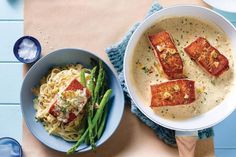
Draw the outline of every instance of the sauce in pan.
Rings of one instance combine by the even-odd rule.
[[[185,119],[199,115],[208,111],[220,103],[224,98],[228,92],[233,79],[233,70],[234,66],[232,56],[232,51],[230,43],[226,35],[222,30],[212,23],[204,21],[191,17],[173,17],[169,18],[165,18],[159,21],[145,32],[139,40],[135,50],[135,54],[133,58],[132,68],[133,78],[138,95],[142,98],[146,105],[150,106],[151,96],[150,85],[159,83],[169,81],[163,73],[162,69],[152,51],[151,46],[147,38],[148,35],[163,31],[169,32],[172,36],[179,53],[183,61],[184,67],[184,73],[187,77],[187,78],[195,81],[196,95],[196,100],[192,103],[188,105],[170,106],[154,108],[154,112],[160,116],[170,119],[177,119],[175,120]],[[200,36],[205,38],[227,58],[229,62],[229,70],[223,73],[223,74],[216,78],[207,73],[193,61],[190,58],[182,49],[195,40]]]

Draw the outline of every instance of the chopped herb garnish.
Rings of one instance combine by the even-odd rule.
[[[66,114],[66,107],[62,106],[61,109],[61,111],[64,113],[62,114]]]
[[[143,68],[142,66],[142,70],[144,70],[144,73],[148,73],[148,69],[145,65]]]

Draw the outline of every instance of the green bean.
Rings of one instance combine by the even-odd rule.
[[[105,73],[102,65],[103,64],[101,60],[99,60],[99,72],[96,84],[96,86],[94,90],[94,95],[93,104],[95,104],[98,100],[99,96],[99,92],[102,86],[105,76],[104,77]]]
[[[103,114],[104,106],[104,104],[106,104],[112,92],[112,90],[110,89],[106,91],[101,101],[98,109],[94,117],[94,120],[96,118],[97,119],[95,123],[94,121],[93,124],[95,127],[99,127],[97,126],[98,124],[99,118],[100,120]],[[95,136],[98,135],[98,130],[96,133],[95,131]]]
[[[93,101],[93,105],[96,105],[94,104],[99,103],[99,96],[101,95],[99,95],[101,92],[102,85],[104,84],[105,72],[103,68],[103,64],[101,60],[99,60],[99,72],[96,84],[94,91]],[[95,126],[95,135],[97,135],[98,129],[97,123]]]
[[[103,70],[104,74],[103,76],[104,76],[101,88],[97,102],[99,103],[101,100],[104,94],[106,88],[105,75],[105,70],[104,72]],[[101,122],[102,117],[100,117],[98,121],[98,124],[102,123]],[[96,129],[95,128],[96,132],[98,132],[97,128],[98,130],[98,127],[95,127]]]
[[[93,133],[92,124],[93,110],[94,106],[92,102],[94,96],[93,92],[94,94],[94,82],[96,70],[97,67],[94,67],[91,72],[90,80],[88,86],[89,89],[91,94],[92,100],[90,100],[88,108],[88,121],[89,137],[89,141],[92,147],[92,149],[95,149],[95,145]]]
[[[89,140],[89,136],[86,136],[85,140],[85,144],[89,145],[90,144]]]
[[[89,108],[88,121],[89,136],[89,140],[93,150],[94,148],[95,150],[95,145],[93,133],[92,120],[92,111],[91,113],[92,107],[92,103]],[[91,104],[91,101],[90,102]]]
[[[90,92],[92,97],[93,97],[94,89],[94,85],[95,87],[94,83],[95,79],[95,75],[97,68],[98,67],[94,67],[91,72],[90,76],[90,80],[88,84],[88,88]]]
[[[99,92],[99,97],[97,101],[99,104],[107,88],[107,83],[105,79],[105,70],[104,72],[104,76],[103,81],[101,87],[100,94]]]
[[[94,136],[95,139],[98,133],[98,125],[96,124],[94,128],[94,133],[95,131]],[[98,121],[99,121],[99,120],[98,119]]]
[[[85,69],[82,69],[80,73],[80,83],[85,87],[86,87],[86,83],[85,74]]]
[[[78,147],[82,144],[86,137],[88,133],[88,128],[81,137],[76,143],[76,144],[73,145],[72,148],[70,148],[67,152],[67,154],[71,154],[75,152]]]
[[[98,119],[102,121],[100,123],[98,120],[98,124],[100,124],[97,135],[97,139],[100,139],[102,135],[105,125],[108,112],[109,107],[107,104],[106,107],[103,113],[103,116],[102,116]]]
[[[83,125],[82,123],[83,126],[82,130],[83,130],[82,134],[83,133],[86,131],[87,127],[87,114],[85,114],[85,117],[83,119]],[[86,144],[89,145],[89,138],[90,137],[86,136],[84,141],[85,141]]]
[[[110,89],[106,91],[102,99],[98,109],[94,117],[93,118],[91,128],[94,128],[100,116],[102,116],[102,115],[104,108],[106,105],[108,101],[110,96],[111,96],[112,92],[112,90]],[[73,145],[72,148],[70,148],[67,152],[67,154],[71,154],[75,152],[76,150],[80,145],[81,144],[82,144],[86,137],[89,131],[87,128],[86,130],[79,140],[76,142],[77,143]]]
[[[109,88],[105,93],[102,99],[98,109],[92,121],[92,125],[94,125],[91,127],[94,127],[99,118],[102,114],[104,110],[104,108],[106,105],[108,101],[110,96],[111,96],[112,92],[111,88],[110,90]]]
[[[94,91],[95,85],[94,84],[96,71],[97,67],[94,67],[91,72],[90,79],[90,80],[88,84],[88,88],[90,92],[92,99],[93,101],[94,97]],[[90,115],[93,116],[93,110],[94,106],[91,102],[91,104],[89,104],[89,110],[87,111],[91,112]]]

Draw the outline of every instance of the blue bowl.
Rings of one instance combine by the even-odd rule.
[[[4,137],[0,138],[0,153],[2,157],[22,157],[23,154],[22,151],[21,145],[14,139],[10,137]]]
[[[38,40],[35,38],[31,36],[24,36],[20,38],[19,38],[14,45],[13,50],[15,56],[20,62],[25,63],[32,63],[36,61],[40,58],[41,52],[41,46]],[[36,55],[33,59],[24,59],[19,56],[18,50],[21,43],[24,39],[28,39],[34,42],[37,48]]]
[[[62,152],[66,152],[73,146],[74,142],[68,142],[59,137],[53,135],[49,135],[46,131],[43,126],[41,122],[36,122],[35,117],[35,110],[33,106],[33,102],[34,96],[31,90],[35,86],[39,85],[40,79],[47,74],[49,69],[54,66],[61,65],[80,63],[87,68],[92,68],[91,62],[91,58],[96,60],[101,59],[96,56],[84,50],[78,49],[62,49],[53,52],[42,58],[37,62],[33,65],[27,73],[25,77],[22,85],[20,98],[21,104],[22,113],[28,128],[35,137],[41,142],[47,146],[55,150]],[[108,115],[104,132],[102,136],[96,143],[97,146],[99,146],[107,140],[115,131],[119,124],[123,114],[124,108],[124,97],[122,89],[117,78],[108,65],[104,63],[104,68],[106,72],[107,76],[107,80],[108,86],[112,89],[113,93],[109,102],[110,109]],[[87,144],[82,144],[77,150],[77,152],[82,152],[86,151],[91,150],[91,147],[86,145]]]

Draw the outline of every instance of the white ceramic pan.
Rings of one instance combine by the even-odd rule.
[[[177,121],[168,120],[161,117],[154,113],[148,105],[144,105],[143,101],[137,94],[134,87],[135,86],[131,80],[132,74],[131,67],[132,59],[135,54],[134,49],[138,41],[142,35],[147,29],[153,25],[160,19],[164,17],[179,16],[192,16],[205,21],[210,21],[217,25],[225,32],[231,42],[233,51],[233,59],[236,64],[236,30],[232,24],[222,16],[215,12],[209,9],[203,7],[195,6],[176,6],[174,7],[166,8],[159,11],[154,14],[145,20],[141,24],[134,33],[131,38],[128,44],[126,51],[124,63],[124,70],[125,80],[130,94],[133,100],[139,109],[149,118],[156,123],[170,129],[173,129],[177,131],[187,132],[200,130],[206,128],[212,127],[223,120],[228,116],[235,110],[236,104],[234,100],[234,96],[236,93],[236,81],[234,76],[233,85],[231,86],[229,94],[225,98],[222,103],[221,103],[209,111],[196,117],[185,120]],[[188,153],[193,154],[193,151],[189,151]],[[235,75],[235,66],[233,72]],[[184,156],[190,156],[189,154]],[[178,138],[177,143],[178,145]]]

